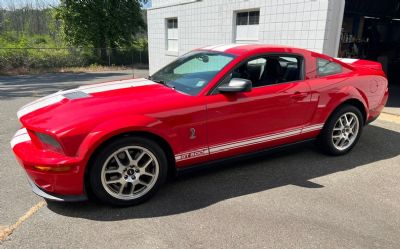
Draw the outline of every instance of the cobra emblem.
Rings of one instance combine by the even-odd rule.
[[[195,139],[196,137],[196,130],[194,128],[190,128],[190,139]]]

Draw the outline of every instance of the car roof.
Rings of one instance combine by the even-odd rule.
[[[281,45],[259,44],[221,44],[217,45],[213,45],[200,48],[198,49],[200,50],[204,50],[222,52],[236,55],[241,56],[239,55],[244,55],[249,53],[258,51],[261,52],[287,52],[298,53],[311,52],[309,51],[304,49],[293,47]]]

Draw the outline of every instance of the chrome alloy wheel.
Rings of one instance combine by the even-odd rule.
[[[339,118],[336,122],[332,134],[332,140],[334,147],[338,150],[342,151],[348,149],[355,141],[359,132],[360,125],[357,115],[351,112],[348,112],[339,117]]]
[[[123,200],[130,200],[138,198],[144,195],[151,190],[154,185],[155,184],[159,174],[159,164],[157,158],[152,152],[145,148],[140,146],[127,146],[116,151],[108,157],[102,167],[101,178],[102,185],[107,192],[114,197]]]

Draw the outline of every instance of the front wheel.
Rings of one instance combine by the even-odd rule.
[[[125,137],[112,142],[100,150],[93,162],[89,171],[89,181],[91,189],[95,195],[102,201],[112,205],[125,206],[138,204],[146,200],[154,194],[166,179],[167,173],[167,160],[165,154],[158,144],[148,139],[140,137]]]
[[[348,153],[357,143],[359,139],[362,132],[363,125],[363,118],[361,113],[359,109],[353,106],[349,105],[345,105],[336,110],[331,116],[328,120],[323,129],[318,139],[318,143],[321,149],[326,153],[332,155],[342,155]]]

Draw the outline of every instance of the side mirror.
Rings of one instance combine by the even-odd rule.
[[[252,88],[252,83],[250,80],[239,78],[232,78],[229,83],[224,84],[218,87],[218,91],[222,93],[226,93],[245,92],[250,92]]]

